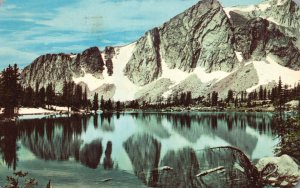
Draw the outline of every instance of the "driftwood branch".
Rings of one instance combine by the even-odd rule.
[[[219,167],[205,171],[200,173],[195,176],[197,177],[201,177],[212,173],[215,172],[222,170],[226,169],[225,168],[224,166],[221,166]]]
[[[101,180],[103,182],[107,182],[112,180],[112,178],[109,178]]]
[[[260,174],[256,166],[252,164],[252,163],[249,158],[243,151],[238,148],[231,146],[220,146],[222,147],[218,147],[210,148],[210,150],[219,149],[229,149],[233,151],[234,151],[233,154],[236,159],[238,159],[239,165],[243,168],[245,172],[244,172],[248,177],[248,178],[256,181],[258,185],[259,184],[260,184],[262,179]]]

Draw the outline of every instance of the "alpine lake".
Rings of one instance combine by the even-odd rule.
[[[278,137],[272,129],[272,113],[260,112],[195,112],[161,113],[124,113],[102,114],[87,116],[77,116],[58,115],[54,116],[38,115],[19,116],[14,123],[1,123],[0,128],[0,185],[6,185],[6,176],[12,175],[14,171],[20,171],[29,172],[28,177],[34,177],[38,182],[38,187],[45,187],[50,179],[52,187],[59,188],[90,187],[163,187],[251,187],[251,182],[238,164],[238,160],[234,152],[227,148],[217,148],[223,146],[232,146],[240,149],[254,162],[263,157],[274,156],[274,149],[279,141]],[[225,170],[199,177],[195,176],[201,172],[224,165]]]

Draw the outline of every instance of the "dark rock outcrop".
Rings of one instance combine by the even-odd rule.
[[[84,51],[80,54],[73,55],[67,54],[49,54],[43,55],[34,60],[33,63],[25,68],[24,69],[21,74],[21,79],[23,86],[30,86],[34,89],[37,82],[40,87],[46,87],[50,83],[55,83],[56,89],[57,91],[61,91],[64,80],[72,81],[72,77],[79,77],[84,75],[83,69],[86,73],[90,73],[97,77],[100,77],[104,68],[104,62],[101,55],[100,51],[97,47],[93,47]]]
[[[235,28],[235,41],[237,51],[242,52],[243,56],[246,60],[250,59],[250,58],[258,60],[264,59],[268,53],[270,53],[277,56],[280,60],[281,65],[291,68],[295,70],[299,70],[300,66],[300,52],[296,45],[296,38],[287,36],[281,31],[280,27],[272,23],[265,19],[259,18],[255,18],[250,20],[244,24],[240,26]]]

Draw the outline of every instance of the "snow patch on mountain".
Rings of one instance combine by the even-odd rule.
[[[170,95],[172,94],[172,88],[179,84],[185,80],[189,77],[194,74],[200,79],[202,83],[208,83],[212,81],[216,81],[217,82],[223,79],[229,75],[231,74],[231,72],[219,71],[214,71],[210,73],[207,73],[203,67],[197,67],[191,72],[190,73],[184,72],[176,68],[174,69],[170,69],[163,58],[161,58],[162,72],[162,76],[159,78],[166,78],[171,80],[174,84],[172,85],[164,92],[163,97],[166,98]]]
[[[116,48],[117,53],[116,54],[113,58],[112,60],[114,68],[113,71],[113,75],[111,76],[108,75],[106,70],[103,71],[102,77],[101,79],[97,78],[91,74],[87,73],[85,73],[83,77],[73,77],[73,81],[77,84],[81,82],[85,83],[88,87],[90,91],[93,91],[105,84],[114,84],[116,87],[116,92],[113,98],[115,100],[119,100],[123,101],[130,100],[134,99],[134,94],[138,91],[139,87],[135,85],[124,75],[124,71],[123,71],[126,65],[126,64],[129,60],[135,47],[135,43],[125,46]]]
[[[258,87],[262,85],[267,85],[268,83],[275,82],[273,81],[278,82],[279,77],[281,77],[283,84],[287,84],[291,86],[293,86],[300,81],[300,71],[296,71],[280,65],[279,63],[278,65],[276,58],[270,55],[267,55],[266,60],[260,61],[254,61],[252,62],[257,72],[259,79],[259,83],[251,88],[247,89],[247,92],[251,92],[258,88]]]
[[[174,82],[176,85],[180,83],[182,81],[193,74],[196,74],[203,83],[213,81],[211,80],[216,80],[218,81],[224,78],[230,74],[230,72],[220,71],[214,71],[210,73],[205,72],[205,68],[199,67],[197,67],[191,72],[190,73],[184,72],[176,68],[174,69],[170,69],[165,62],[166,61],[162,58],[161,62],[162,66],[162,74],[161,78],[167,78]]]
[[[261,11],[265,11],[272,6],[271,5],[269,2],[263,2],[263,3],[256,5],[240,6],[228,7],[224,8],[225,13],[227,14],[228,18],[231,18],[229,13],[231,12],[229,11],[239,11],[244,12]]]
[[[236,56],[239,62],[241,63],[244,59],[242,55],[242,52],[235,51]]]

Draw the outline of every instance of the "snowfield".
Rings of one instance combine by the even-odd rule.
[[[185,72],[177,68],[173,69],[170,69],[163,58],[161,59],[162,69],[162,76],[159,78],[166,78],[171,80],[174,84],[172,85],[164,92],[163,97],[166,98],[170,95],[172,94],[172,88],[179,84],[190,76],[194,74],[200,79],[202,83],[207,83],[212,81],[216,81],[217,82],[221,80],[231,74],[230,72],[220,71],[216,71],[209,73],[208,74],[205,70],[205,68],[200,67],[196,67],[191,73]]]
[[[257,5],[241,6],[236,6],[232,7],[224,8],[225,13],[227,14],[228,18],[231,18],[229,13],[231,12],[229,11],[237,11],[244,12],[261,11],[265,11],[272,6],[271,5],[269,2],[264,2],[262,3]]]
[[[50,107],[54,109],[55,110],[50,110],[43,108],[27,108],[23,107],[19,108],[19,113],[17,114],[22,115],[34,115],[51,114],[57,114],[61,112],[67,112],[68,110],[68,108],[66,107],[52,106]],[[3,108],[0,108],[0,114],[4,113],[3,112]]]
[[[259,83],[251,88],[247,89],[247,92],[251,92],[258,88],[259,88],[260,85],[267,85],[268,83],[275,82],[277,83],[279,79],[280,76],[283,83],[284,84],[286,84],[292,87],[300,81],[300,71],[296,71],[283,66],[277,63],[275,58],[270,55],[268,55],[265,61],[253,61],[254,66],[257,72],[259,79]]]
[[[55,112],[56,111],[49,110],[42,108],[20,108],[19,111],[19,115],[26,115],[41,114],[51,114]]]

